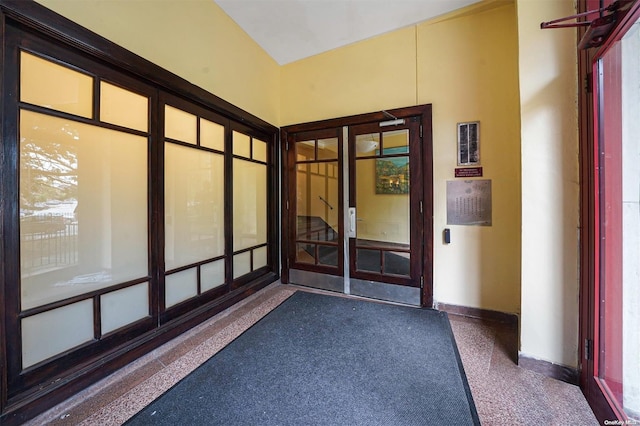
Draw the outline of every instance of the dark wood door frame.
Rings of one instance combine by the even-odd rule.
[[[381,122],[389,119],[389,114],[395,117],[407,119],[411,117],[418,117],[422,126],[421,136],[423,140],[422,160],[423,176],[423,221],[422,225],[424,230],[422,268],[424,276],[424,281],[422,291],[422,306],[432,307],[433,303],[433,167],[432,154],[433,150],[432,129],[432,104],[422,105],[337,118],[300,124],[285,126],[280,129],[281,143],[282,174],[281,227],[282,256],[283,260],[281,278],[283,283],[289,283],[289,272],[291,265],[288,260],[291,249],[290,235],[295,232],[291,225],[290,209],[292,185],[287,177],[291,175],[294,166],[289,159],[289,151],[292,147],[293,135],[297,133],[334,128],[339,128],[369,123]]]
[[[358,279],[373,281],[382,281],[393,284],[415,287],[419,287],[423,269],[422,258],[422,242],[424,238],[421,219],[420,204],[422,203],[424,181],[422,174],[421,152],[422,148],[419,127],[419,117],[414,116],[407,120],[406,124],[399,126],[385,129],[380,127],[378,123],[371,123],[349,127],[349,172],[350,176],[349,183],[349,207],[359,208],[356,202],[357,198],[357,177],[356,164],[360,160],[356,153],[356,137],[363,134],[382,133],[391,130],[403,129],[409,132],[408,145],[409,149],[410,183],[411,181],[409,198],[410,202],[410,232],[411,236],[410,276],[390,275],[383,275],[379,272],[358,270],[356,263],[357,253],[356,244],[357,238],[349,238],[350,277]],[[380,264],[384,264],[384,256],[382,256]],[[422,182],[423,184],[412,185],[416,182]],[[386,150],[383,144],[382,151]]]

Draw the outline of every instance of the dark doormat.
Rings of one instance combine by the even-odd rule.
[[[480,425],[478,417],[446,313],[428,309],[422,309],[309,293],[298,291],[230,344],[129,420],[128,425],[453,425]]]

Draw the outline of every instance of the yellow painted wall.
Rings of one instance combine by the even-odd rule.
[[[37,0],[43,5],[160,66],[227,101],[275,125],[280,125],[280,66],[242,30],[211,0],[195,0],[183,1],[161,0],[116,1],[110,0],[86,0],[80,1],[58,0]]]
[[[282,88],[281,105],[282,125],[292,124],[344,116],[379,110],[412,105],[416,104],[415,28],[411,27],[285,65],[281,72],[281,84]]]
[[[520,187],[519,183],[520,165],[517,58],[517,30],[514,4],[509,4],[497,8],[418,26],[418,103],[433,103],[434,173],[434,298],[441,302],[508,312],[519,312],[520,298]],[[492,226],[448,226],[446,216],[446,182],[454,179],[454,169],[457,163],[457,122],[480,121],[480,156],[484,179],[492,179]],[[447,227],[451,228],[451,245],[442,244],[442,230]]]
[[[434,114],[434,298],[439,302],[510,312],[519,312],[520,298],[520,194],[519,173],[520,169],[517,61],[517,31],[514,5],[501,3],[498,7],[404,29],[283,66],[282,71],[282,123],[289,124],[432,102]],[[481,120],[481,157],[485,177],[493,180],[493,227],[452,226],[452,245],[442,245],[441,232],[446,226],[446,181],[452,179],[456,165],[456,122]]]
[[[573,367],[577,367],[578,351],[579,288],[578,265],[578,218],[579,196],[576,34],[574,30],[540,30],[539,23],[576,13],[572,0],[552,1],[517,0],[519,43],[519,57],[522,157],[522,284],[521,353],[527,356]]]
[[[477,7],[279,67],[211,0],[172,1],[38,0],[40,3],[241,108],[278,126],[432,102],[434,123],[434,299],[446,303],[521,313],[521,352],[526,355],[569,366],[577,366],[577,162],[575,40],[572,30],[540,31],[539,22],[575,13],[572,0],[541,0],[486,1]],[[452,244],[442,245],[441,233],[446,224],[446,181],[452,179],[456,161],[456,122],[475,120],[481,123],[481,160],[485,177],[493,182],[493,227],[452,226]]]

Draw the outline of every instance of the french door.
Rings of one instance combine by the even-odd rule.
[[[283,223],[284,281],[351,294],[418,305],[431,304],[431,200],[431,137],[430,106],[393,111],[394,121],[372,114],[346,120],[330,120],[326,122],[292,126],[283,129],[283,157],[285,193]]]

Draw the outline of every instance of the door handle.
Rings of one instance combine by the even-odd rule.
[[[349,215],[349,237],[351,238],[355,238],[356,234],[356,208],[352,207],[350,207],[348,211]]]

